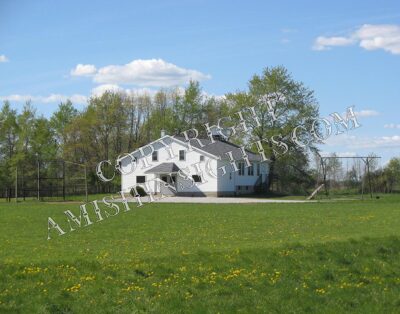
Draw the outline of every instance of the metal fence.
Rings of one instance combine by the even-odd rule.
[[[8,200],[15,199],[16,201],[21,200],[35,199],[40,200],[72,200],[78,198],[87,201],[88,197],[88,190],[87,169],[86,165],[65,160],[35,160],[37,161],[26,162],[15,167],[13,177],[14,185],[6,188],[0,192],[0,197],[4,198]]]

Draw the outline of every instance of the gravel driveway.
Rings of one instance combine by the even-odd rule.
[[[167,197],[163,199],[158,200],[156,195],[156,202],[161,203],[216,203],[214,204],[221,203],[280,203],[299,203],[314,202],[316,201],[300,200],[290,200],[268,199],[253,198],[235,197],[185,197],[179,196]],[[141,199],[143,203],[148,202],[148,197],[142,197]],[[129,201],[135,202],[135,199],[128,198],[128,202]]]

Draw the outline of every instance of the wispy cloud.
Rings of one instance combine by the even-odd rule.
[[[347,36],[335,37],[336,36],[330,37],[320,36],[315,39],[313,46],[313,50],[327,50],[337,46],[347,46],[357,44],[361,47],[367,50],[375,50],[380,49],[395,54],[400,54],[400,26],[392,24],[378,24],[374,25],[370,24],[365,24]]]
[[[8,62],[10,60],[4,55],[0,55],[0,63]]]
[[[118,84],[131,85],[145,87],[167,87],[181,85],[188,83],[191,80],[203,81],[211,78],[211,76],[195,70],[183,68],[171,63],[169,63],[161,59],[148,59],[146,60],[138,59],[123,65],[109,65],[98,69],[93,65],[78,64],[71,72],[72,75],[79,76],[88,76],[93,75],[93,82],[100,84]]]
[[[384,128],[389,129],[400,129],[400,124],[396,124],[392,123],[390,124],[386,124],[385,123]]]
[[[337,156],[344,157],[356,157],[357,155],[357,153],[355,152],[348,151],[346,152],[339,152],[338,151]],[[332,152],[329,152],[324,151],[320,152],[320,155],[324,157],[328,157],[332,155]]]
[[[340,147],[347,149],[380,149],[385,148],[390,149],[394,149],[398,150],[400,147],[400,135],[386,136],[365,137],[353,135],[345,134],[339,134],[341,135],[331,136],[325,141],[325,145],[329,146],[333,146]]]
[[[148,88],[139,88],[125,89],[115,84],[104,84],[97,86],[91,90],[91,95],[94,96],[100,96],[104,93],[107,92],[122,93],[128,95],[142,95],[146,94],[150,96],[154,96],[157,92],[157,90]]]
[[[313,50],[318,50],[318,51],[331,49],[332,46],[347,46],[353,44],[355,41],[353,39],[344,37],[328,37],[320,36],[316,38],[316,39],[313,46]]]
[[[87,101],[87,97],[83,95],[78,94],[68,95],[70,96],[59,94],[52,94],[47,96],[33,95],[29,95],[13,94],[6,96],[0,96],[0,101],[6,101],[6,100],[14,102],[25,102],[30,101],[40,103],[57,103],[64,102],[69,99],[76,104],[85,104]]]
[[[380,113],[374,110],[370,110],[368,109],[366,110],[356,111],[355,114],[357,117],[368,117],[379,116],[380,114]]]

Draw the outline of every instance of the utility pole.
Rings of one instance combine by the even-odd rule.
[[[330,195],[329,194],[329,191],[327,186],[326,177],[326,165],[324,160],[321,156],[321,162],[323,174],[323,178],[325,191],[326,196]]]

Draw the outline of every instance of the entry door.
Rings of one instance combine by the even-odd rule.
[[[160,178],[163,181],[174,187],[177,185],[175,185],[176,179],[176,175],[161,175]],[[162,187],[162,192],[167,195],[174,195],[175,193],[176,192],[167,187]]]
[[[176,175],[162,175],[161,178],[161,180],[171,185],[174,185],[176,180]]]

